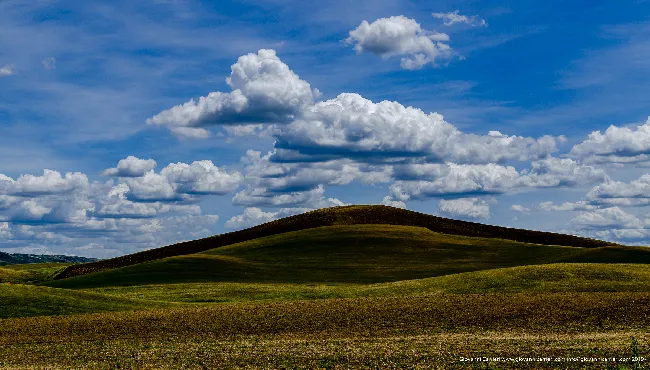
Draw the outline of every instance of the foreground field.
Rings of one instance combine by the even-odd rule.
[[[153,260],[97,272],[94,267],[84,275],[53,281],[64,265],[0,267],[0,283],[0,368],[18,369],[233,368],[292,369],[336,368],[541,369],[640,368],[628,358],[648,355],[650,333],[650,250],[645,248],[601,245],[585,247],[529,244],[508,240],[441,234],[422,227],[397,225],[344,224],[278,234],[195,253]],[[463,361],[473,357],[513,358],[518,362]]]
[[[221,368],[244,367],[269,368],[346,368],[350,366],[372,368],[487,368],[485,363],[467,364],[460,357],[488,356],[493,357],[537,356],[542,357],[629,357],[631,338],[636,339],[640,353],[647,353],[650,337],[650,293],[553,293],[541,294],[500,293],[496,294],[436,294],[427,296],[366,298],[216,305],[209,307],[32,318],[7,319],[0,321],[0,358],[3,366],[11,368],[44,368],[55,364],[60,368]],[[545,368],[545,363],[498,364],[499,368]],[[593,363],[578,367],[575,363],[564,368],[597,368]]]

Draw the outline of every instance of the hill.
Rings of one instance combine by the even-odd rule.
[[[90,258],[74,256],[60,255],[43,255],[31,254],[9,253],[0,252],[0,266],[4,266],[8,265],[17,264],[44,263],[50,263],[54,262],[61,263],[83,263],[97,261],[97,258]]]
[[[455,220],[387,206],[373,205],[356,205],[321,209],[277,220],[243,230],[222,234],[207,238],[185,242],[110,259],[70,266],[54,278],[58,280],[105,270],[128,266],[175,256],[199,253],[212,249],[278,234],[324,226],[374,224],[413,226],[422,227],[431,231],[454,235],[500,239],[545,245],[560,245],[587,248],[597,248],[615,244],[597,240],[561,234],[509,228]]]
[[[221,247],[195,254],[172,257],[45,283],[49,286],[64,288],[90,288],[125,285],[213,282],[367,284],[426,278],[465,272],[517,266],[570,262],[593,262],[606,255],[608,263],[650,263],[650,249],[639,247],[622,247],[614,246],[587,248],[530,244],[501,239],[469,237],[437,233],[421,227],[389,225],[335,225],[279,234]]]
[[[166,307],[170,305],[160,302],[151,302],[111,296],[90,292],[74,291],[30,285],[18,284],[0,284],[0,319],[19,317],[65,315],[114,311],[119,311]]]

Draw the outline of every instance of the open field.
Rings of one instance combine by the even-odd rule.
[[[650,293],[571,293],[539,294],[501,293],[497,294],[439,294],[409,297],[386,297],[259,303],[219,304],[208,307],[1,320],[0,329],[0,356],[5,365],[29,368],[53,364],[63,367],[90,368],[111,368],[117,366],[151,368],[185,368],[249,366],[267,368],[325,368],[354,366],[407,367],[472,368],[460,362],[460,356],[548,356],[561,357],[584,356],[629,356],[630,339],[636,337],[640,353],[647,353],[650,336]],[[537,362],[527,368],[541,368]]]
[[[210,369],[215,368],[330,369],[334,368],[541,369],[639,368],[628,360],[634,354],[647,357],[650,347],[650,249],[592,244],[585,247],[522,243],[514,240],[442,234],[420,226],[373,224],[348,225],[345,219],[340,224],[276,234],[210,249],[109,269],[83,269],[84,275],[53,280],[67,266],[59,264],[2,266],[0,270],[0,285],[0,368],[31,369],[35,368],[122,369],[129,368]],[[558,357],[559,362],[466,362],[460,358],[481,357]],[[573,362],[578,358],[619,358],[615,362]]]
[[[37,263],[35,264],[25,264],[0,266],[0,283],[8,282],[17,283],[38,283],[48,281],[53,279],[53,277],[62,271],[71,264],[67,263]]]

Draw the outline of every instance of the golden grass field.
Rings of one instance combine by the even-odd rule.
[[[607,246],[583,247],[524,243],[511,240],[441,234],[419,226],[365,224],[361,225],[333,225],[272,235],[186,255],[181,255],[54,280],[67,264],[8,265],[0,267],[0,368],[15,369],[304,369],[393,368],[416,369],[647,369],[650,329],[650,252],[641,247]]]

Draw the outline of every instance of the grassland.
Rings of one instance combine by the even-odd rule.
[[[105,260],[70,266],[54,278],[61,279],[138,264],[174,256],[193,254],[216,248],[288,232],[312,229],[323,226],[344,225],[394,225],[422,227],[432,231],[453,235],[501,239],[545,245],[560,245],[587,248],[595,248],[613,245],[613,243],[575,236],[528,230],[518,229],[454,220],[388,206],[374,205],[356,205],[321,209],[273,221],[246,229],[197,240],[185,242]]]
[[[0,284],[0,368],[32,369],[37,368],[121,369],[126,368],[262,368],[285,369],[410,368],[473,369],[607,368],[605,363],[567,362],[463,362],[460,357],[631,357],[633,337],[638,354],[647,357],[650,340],[650,251],[640,247],[604,246],[580,247],[523,243],[511,240],[442,234],[423,227],[398,225],[339,224],[273,235],[181,256],[175,256],[59,280],[51,280],[65,265],[0,267],[0,278],[15,284]],[[628,361],[619,360],[609,368],[637,368]]]
[[[209,303],[213,302],[226,303],[260,301],[276,301],[345,298],[413,296],[445,293],[450,294],[521,293],[528,294],[594,292],[650,292],[650,265],[640,264],[558,264],[523,266],[453,274],[431,278],[372,284],[256,283],[226,282],[158,284],[130,286],[114,286],[88,289],[82,290],[122,298],[184,303]]]
[[[34,264],[21,264],[0,266],[0,283],[10,282],[15,283],[27,283],[32,284],[44,282],[52,280],[55,276],[66,268],[71,263],[36,263]]]
[[[285,233],[213,249],[199,253],[162,259],[125,267],[49,282],[48,286],[64,288],[91,288],[107,286],[210,282],[295,283],[365,284],[433,277],[457,273],[507,267],[566,262],[589,262],[602,261],[606,255],[608,263],[650,263],[650,250],[639,247],[609,247],[587,248],[528,244],[509,240],[455,236],[433,232],[421,227],[386,225],[337,225]]]
[[[117,364],[126,368],[224,368],[243,367],[266,368],[345,368],[351,367],[382,368],[399,368],[419,366],[423,368],[473,368],[459,361],[461,356],[547,356],[560,357],[583,356],[627,356],[631,337],[637,338],[641,353],[647,353],[650,293],[558,293],[550,294],[495,293],[462,295],[447,294],[407,297],[383,297],[259,303],[219,304],[206,307],[3,320],[0,329],[0,357],[6,366],[33,368],[46,364],[78,368],[115,368]],[[543,368],[541,363],[530,363],[527,368]]]

